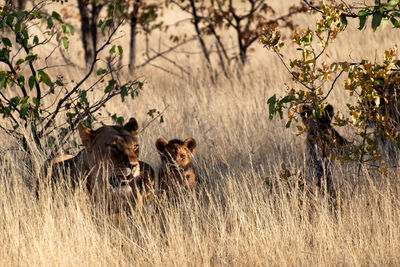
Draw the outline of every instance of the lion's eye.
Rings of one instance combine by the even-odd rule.
[[[182,153],[180,156],[181,159],[184,159],[185,157],[184,153],[183,155]]]

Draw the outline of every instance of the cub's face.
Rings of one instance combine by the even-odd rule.
[[[133,118],[131,118],[128,123],[123,126],[103,126],[96,130],[92,130],[82,125],[79,126],[79,131],[82,141],[82,142],[86,149],[90,164],[97,168],[102,168],[108,173],[110,184],[114,187],[119,187],[123,183],[129,182],[140,175],[140,170],[138,157],[139,155],[139,146],[136,134],[137,136],[138,122]]]
[[[304,124],[309,126],[311,131],[315,131],[321,129],[326,129],[331,127],[331,122],[334,115],[334,110],[332,105],[328,104],[321,113],[322,114],[315,114],[315,118],[313,113],[312,108],[308,106],[304,106],[300,114],[303,122]]]
[[[191,158],[196,146],[196,141],[192,138],[188,138],[184,141],[179,140],[175,139],[168,141],[163,138],[159,138],[156,142],[156,147],[160,153],[161,159],[164,164],[169,164],[172,166],[183,167],[187,166],[190,162]]]

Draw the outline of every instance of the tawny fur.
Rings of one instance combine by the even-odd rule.
[[[79,152],[77,156],[65,155],[57,156],[52,160],[47,172],[53,184],[57,184],[60,179],[67,177],[71,178],[70,183],[74,189],[78,183],[84,184],[90,194],[100,196],[104,194],[108,195],[116,203],[127,200],[131,200],[135,202],[150,202],[153,198],[153,192],[155,177],[154,171],[150,165],[144,162],[138,160],[139,152],[139,145],[137,137],[138,123],[134,118],[131,118],[128,123],[123,126],[105,126],[101,127],[96,130],[92,130],[80,124],[78,128],[84,149]]]
[[[195,189],[197,181],[196,176],[196,171],[191,161],[196,145],[194,138],[188,138],[184,141],[176,139],[168,141],[163,138],[159,138],[156,142],[156,147],[160,153],[161,161],[161,166],[159,172],[159,184],[161,190],[167,192],[168,195],[172,195],[177,193],[181,187],[192,190]]]

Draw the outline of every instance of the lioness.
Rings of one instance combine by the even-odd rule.
[[[55,183],[61,178],[57,173],[68,174],[71,178],[71,184],[74,188],[78,182],[84,182],[88,191],[92,195],[106,194],[114,202],[121,200],[131,199],[135,202],[150,201],[153,197],[154,178],[155,174],[153,168],[148,164],[138,160],[139,152],[139,146],[137,137],[138,123],[133,117],[123,126],[105,126],[101,127],[96,130],[92,130],[81,124],[78,127],[79,134],[84,148],[74,157],[67,155],[59,156],[52,160],[51,177],[52,182]]]
[[[160,189],[170,195],[177,192],[179,186],[189,189],[194,189],[196,186],[196,172],[191,160],[193,154],[196,146],[196,141],[192,138],[188,138],[184,141],[176,139],[168,141],[163,138],[159,138],[156,142],[156,147],[160,153],[161,161],[161,166],[159,172],[159,181]]]

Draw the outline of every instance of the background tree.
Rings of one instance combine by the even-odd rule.
[[[290,7],[287,14],[277,17],[273,8],[267,4],[265,0],[248,0],[240,3],[240,9],[237,3],[230,0],[201,1],[187,0],[180,1],[168,0],[167,3],[171,3],[179,8],[189,14],[202,50],[204,57],[211,70],[211,45],[207,44],[204,36],[210,36],[213,38],[218,55],[219,63],[226,76],[226,66],[231,64],[233,60],[241,65],[245,65],[247,61],[249,49],[254,42],[258,40],[262,33],[262,25],[280,25],[283,27],[288,27],[294,30],[294,24],[291,19],[293,15],[309,10],[303,5]],[[233,48],[237,51],[233,55],[228,52],[231,45],[231,41],[222,39],[222,33],[232,29],[234,30],[237,45]],[[245,4],[246,8],[241,8]]]
[[[97,0],[78,0],[78,6],[81,17],[81,25],[82,43],[84,51],[86,63],[89,64],[93,60],[96,49],[98,37],[97,39],[97,31],[98,27],[97,26],[99,14],[103,7],[105,6],[106,2],[105,0],[95,1]]]

